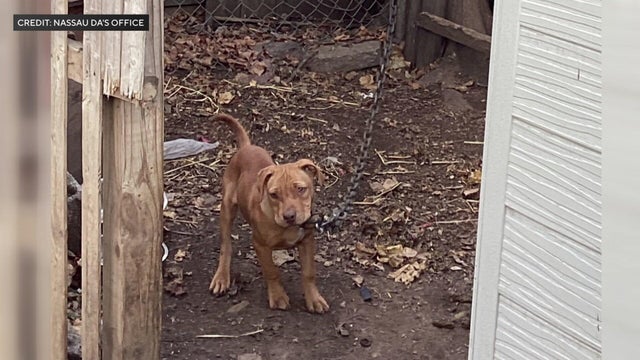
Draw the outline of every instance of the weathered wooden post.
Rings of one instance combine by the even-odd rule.
[[[67,263],[67,222],[66,159],[67,99],[67,33],[63,31],[52,32],[51,39],[51,160],[50,166],[51,172],[51,230],[50,255],[51,259],[50,274],[50,325],[51,339],[50,344],[50,359],[67,359],[67,279],[66,275]],[[52,14],[67,14],[67,0],[56,0],[51,3]]]
[[[120,10],[124,13],[151,15],[149,32],[104,33],[101,68],[103,72],[103,93],[110,97],[103,102],[103,166],[104,238],[103,242],[104,262],[103,275],[104,289],[102,349],[103,359],[160,359],[160,350],[162,277],[161,268],[163,165],[163,0],[114,0],[108,6],[112,7],[110,12]]]

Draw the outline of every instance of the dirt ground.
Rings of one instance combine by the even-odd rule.
[[[300,267],[293,252],[279,255],[284,285],[292,304],[290,311],[268,310],[265,285],[249,239],[250,230],[240,217],[236,222],[232,268],[234,283],[230,294],[216,298],[207,290],[217,263],[219,245],[218,228],[221,176],[235,146],[231,131],[222,124],[211,122],[211,115],[218,110],[235,115],[248,129],[253,142],[268,149],[280,163],[308,157],[320,164],[329,180],[317,195],[316,211],[325,214],[337,205],[350,181],[365,120],[369,112],[372,69],[338,74],[317,74],[295,69],[302,59],[293,57],[288,39],[279,39],[276,45],[263,34],[247,42],[242,29],[223,38],[231,44],[224,53],[245,60],[227,63],[227,71],[221,71],[206,58],[211,43],[195,35],[179,35],[169,28],[165,93],[166,139],[187,138],[220,143],[216,150],[165,163],[165,190],[170,200],[165,215],[165,241],[171,252],[164,266],[165,284],[162,355],[165,359],[464,359],[467,355],[484,123],[485,83],[461,74],[454,57],[422,70],[410,70],[396,52],[380,111],[375,123],[372,148],[352,215],[334,233],[318,235],[318,287],[332,307],[328,313],[316,316],[305,311],[300,284]],[[274,56],[241,55],[242,51],[269,47]],[[231,335],[225,338],[196,338],[200,335]]]

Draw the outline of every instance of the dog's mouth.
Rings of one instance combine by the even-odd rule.
[[[302,226],[304,224],[310,219],[310,214],[309,216],[300,217],[300,218],[296,217],[295,219],[286,219],[282,216],[278,216],[275,220],[276,223],[283,228],[296,227]]]

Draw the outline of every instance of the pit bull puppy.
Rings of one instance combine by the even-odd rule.
[[[219,263],[209,288],[216,295],[224,293],[230,286],[230,265],[232,252],[231,237],[232,224],[238,210],[249,224],[252,230],[252,241],[266,282],[270,309],[289,309],[289,299],[280,281],[280,274],[272,259],[272,250],[289,249],[297,246],[302,270],[302,284],[307,310],[314,313],[325,313],[329,308],[328,303],[321,295],[316,285],[315,247],[314,230],[302,227],[311,215],[315,181],[322,185],[324,180],[321,170],[310,159],[302,159],[296,162],[280,165],[275,164],[265,149],[251,144],[250,140],[245,130],[237,119],[225,114],[215,115],[215,120],[224,122],[234,131],[238,145],[238,152],[231,158],[222,180],[222,199],[220,219],[220,236],[221,242]]]

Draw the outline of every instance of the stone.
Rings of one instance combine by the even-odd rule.
[[[314,72],[322,72],[326,73],[355,71],[374,67],[379,65],[380,49],[380,42],[376,40],[372,40],[350,45],[324,45],[319,48],[317,54],[307,62],[307,69]]]
[[[67,172],[67,203],[68,211],[67,209],[68,243],[68,250],[75,254],[77,256],[81,256],[81,217],[82,203],[81,205],[82,188],[71,173]]]

